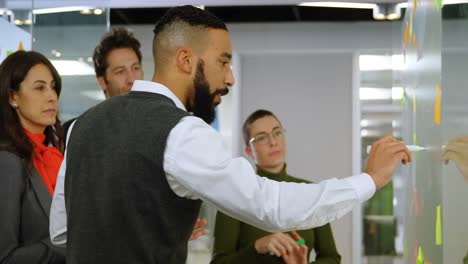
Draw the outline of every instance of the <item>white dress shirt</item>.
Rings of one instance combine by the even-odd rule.
[[[164,168],[169,185],[176,194],[187,199],[200,199],[215,206],[221,211],[233,217],[262,229],[272,232],[307,229],[323,225],[343,216],[357,205],[371,197],[375,191],[375,184],[369,175],[364,173],[342,179],[332,179],[313,184],[282,182],[278,182],[256,175],[254,169],[247,160],[241,157],[232,158],[225,146],[221,135],[201,119],[194,116],[188,116],[181,119],[179,123],[172,129],[168,137],[164,157]],[[66,154],[60,169],[51,208],[50,219],[50,232],[52,243],[58,245],[66,245],[66,216],[64,198],[64,182],[66,163]],[[157,83],[146,81],[135,81],[132,90],[162,94],[172,99],[178,108],[185,110],[184,104],[166,87]],[[73,123],[67,135],[67,139],[73,127]]]

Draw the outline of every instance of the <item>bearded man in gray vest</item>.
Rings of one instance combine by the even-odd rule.
[[[68,214],[68,236],[67,263],[158,263],[185,264],[187,252],[187,243],[199,211],[201,200],[211,203],[228,215],[265,230],[273,232],[316,227],[337,219],[374,194],[375,190],[387,184],[400,162],[411,162],[411,155],[403,143],[386,136],[374,144],[364,173],[341,179],[332,179],[316,184],[298,184],[273,181],[257,176],[248,161],[243,158],[231,158],[224,145],[221,135],[208,125],[214,118],[214,108],[234,83],[231,65],[232,53],[228,30],[223,22],[206,11],[190,6],[171,8],[158,22],[154,29],[153,49],[155,72],[152,81],[135,81],[130,94],[111,98],[84,113],[72,128],[67,150],[65,190],[65,197]],[[301,249],[297,247],[283,249],[283,254]]]

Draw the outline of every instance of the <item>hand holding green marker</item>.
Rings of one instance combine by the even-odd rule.
[[[300,246],[304,245],[305,243],[305,242],[304,238],[302,238],[296,241],[296,243]],[[274,255],[273,252],[269,252],[269,255],[273,256]]]
[[[305,242],[304,238],[302,238],[296,241],[296,243],[300,246],[304,245],[305,243]]]

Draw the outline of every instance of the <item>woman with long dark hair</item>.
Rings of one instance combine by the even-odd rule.
[[[57,248],[51,244],[49,236],[49,212],[58,171],[63,158],[61,151],[63,147],[62,127],[57,116],[58,110],[58,99],[61,89],[61,78],[49,60],[39,53],[32,51],[19,51],[8,56],[0,66],[0,216],[0,263],[65,263],[64,249]]]

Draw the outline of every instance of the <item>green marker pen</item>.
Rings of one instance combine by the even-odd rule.
[[[305,242],[304,238],[302,238],[296,241],[296,243],[300,246],[304,245],[305,243]],[[274,255],[273,252],[269,252],[269,255],[273,256]]]

